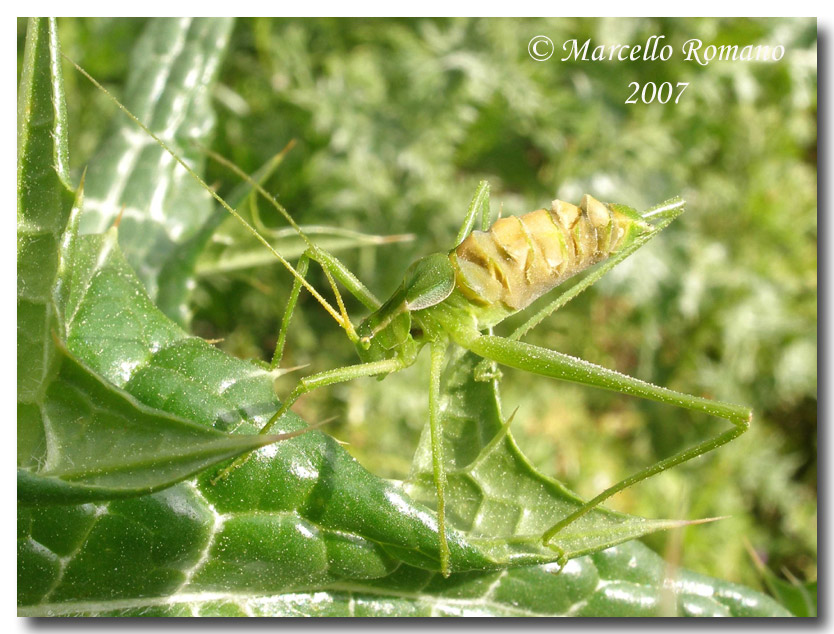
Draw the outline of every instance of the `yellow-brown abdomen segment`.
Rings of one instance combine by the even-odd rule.
[[[550,210],[542,209],[520,216],[512,216],[500,219],[486,232],[474,231],[450,254],[456,266],[457,285],[467,298],[481,305],[492,305],[500,301],[512,310],[520,310],[563,281],[611,255],[619,249],[633,229],[648,229],[647,224],[586,194],[578,206],[554,199]]]

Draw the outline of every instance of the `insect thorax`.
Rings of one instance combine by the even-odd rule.
[[[603,203],[586,194],[578,206],[555,199],[549,209],[540,209],[521,216],[510,216],[497,220],[487,232],[474,231],[449,255],[456,269],[457,287],[471,303],[480,308],[494,307],[500,302],[511,312],[522,310],[536,299],[568,278],[607,258],[650,227],[635,210],[622,206]]]

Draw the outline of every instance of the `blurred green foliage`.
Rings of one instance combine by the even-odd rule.
[[[576,202],[583,192],[642,209],[677,194],[688,199],[688,212],[659,238],[530,335],[528,339],[674,389],[751,405],[757,413],[752,431],[721,451],[670,471],[614,498],[610,506],[647,517],[731,517],[673,537],[658,535],[647,541],[671,560],[703,573],[762,587],[744,546],[748,541],[770,568],[807,580],[816,579],[816,235],[816,22],[803,19],[384,19],[263,19],[238,21],[216,95],[219,123],[213,148],[251,174],[293,138],[298,143],[268,186],[299,221],[383,234],[415,233],[412,243],[347,252],[342,259],[381,297],[391,291],[413,258],[449,247],[478,180],[490,180],[494,212],[521,213],[546,205],[554,196]],[[631,472],[702,438],[718,423],[671,408],[505,370],[503,385],[506,410],[520,407],[512,427],[523,449],[538,467],[589,497]],[[405,475],[427,413],[426,365],[422,363],[383,382],[359,381],[311,395],[296,408],[309,421],[339,416],[331,429],[371,471],[394,478]],[[291,281],[283,269],[273,267],[204,278],[195,292],[193,330],[240,356],[269,357]],[[65,51],[118,94],[133,40],[143,20],[64,19],[60,24]],[[309,364],[302,374],[355,362],[353,350],[339,329],[308,295],[303,297],[291,329],[285,365]],[[65,71],[74,167],[81,170],[113,112],[109,103],[74,72]],[[669,62],[559,62],[560,43],[572,38],[597,44],[642,43],[652,34],[663,34],[676,51]],[[778,63],[714,62],[706,67],[683,61],[680,46],[694,36],[708,43],[784,45],[785,57]],[[690,82],[679,104],[624,105],[631,82]],[[547,34],[558,46],[554,58],[539,64],[528,57],[527,42],[536,34]],[[226,194],[237,184],[228,170],[213,164],[207,180]],[[218,241],[237,235],[229,221],[219,230]],[[290,390],[296,372],[278,384],[279,394]],[[281,223],[262,205],[266,222]]]

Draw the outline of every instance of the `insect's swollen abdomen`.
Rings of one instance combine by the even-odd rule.
[[[503,218],[494,223],[488,232],[473,231],[450,256],[456,267],[457,286],[470,301],[482,306],[491,306],[500,301],[513,312],[523,309],[539,297],[565,280],[604,259],[622,247],[632,234],[650,228],[647,224],[616,206],[603,203],[586,194],[578,206],[554,199],[550,210],[542,209],[524,215]]]

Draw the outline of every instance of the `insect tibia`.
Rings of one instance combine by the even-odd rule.
[[[502,379],[503,374],[494,362],[488,359],[484,359],[476,365],[473,374],[473,378],[479,382],[488,382]]]
[[[459,286],[465,295],[476,304],[489,306],[501,302],[511,310],[521,310],[536,299],[568,278],[605,259],[647,231],[652,231],[652,226],[631,208],[601,202],[589,195],[585,195],[578,206],[559,200],[552,201],[550,209],[542,209],[520,216],[511,216],[500,219],[486,232],[474,231],[455,250],[453,259],[457,265]]]

